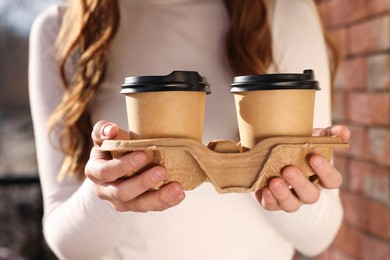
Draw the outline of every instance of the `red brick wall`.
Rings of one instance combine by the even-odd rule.
[[[344,182],[340,192],[345,211],[343,225],[335,241],[327,251],[314,259],[333,259],[337,260],[356,259],[379,260],[390,259],[390,0],[317,0],[320,13],[326,26],[331,33],[342,50],[342,60],[339,72],[336,80],[334,112],[333,120],[334,124],[343,124],[349,126],[352,132],[349,150],[335,151],[335,164],[344,176]]]

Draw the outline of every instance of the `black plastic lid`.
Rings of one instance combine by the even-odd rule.
[[[241,92],[261,90],[269,90],[292,89],[307,89],[320,90],[319,86],[318,81],[314,80],[314,71],[309,69],[308,70],[304,70],[303,74],[262,74],[256,75],[238,76],[234,78],[234,81],[231,85],[231,92]]]
[[[206,78],[201,76],[198,72],[194,71],[175,71],[165,76],[144,76],[126,77],[123,85],[121,91],[122,94],[130,93],[145,92],[174,91],[193,91],[211,93],[209,85]]]

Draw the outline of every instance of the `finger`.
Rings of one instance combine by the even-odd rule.
[[[125,206],[125,209],[136,212],[161,211],[177,205],[184,200],[185,196],[182,185],[178,183],[170,183],[165,185],[158,190],[153,191],[149,191],[139,196],[130,202]]]
[[[140,151],[129,153],[121,157],[112,159],[107,157],[110,155],[101,151],[95,147],[92,150],[90,158],[85,168],[85,172],[86,176],[94,182],[100,184],[112,182],[124,176],[129,175],[147,163],[147,157],[145,153]]]
[[[160,166],[156,166],[146,171],[139,175],[130,178],[126,180],[118,180],[112,183],[100,186],[97,191],[99,197],[107,200],[121,202],[127,202],[133,199],[151,189],[156,186],[169,176],[168,175],[166,169]]]
[[[351,134],[350,130],[346,126],[340,125],[337,125],[329,127],[322,129],[314,129],[313,134],[315,136],[339,136],[343,141],[347,141],[349,138]]]
[[[318,155],[313,155],[309,160],[311,166],[318,176],[321,184],[324,188],[331,189],[339,188],[341,186],[342,182],[342,177],[341,175],[335,167],[323,157]]]
[[[280,208],[277,201],[272,194],[268,187],[266,187],[261,190],[262,191],[257,191],[256,194],[256,198],[265,209],[272,211],[280,210]]]
[[[297,168],[292,166],[288,166],[283,170],[282,174],[285,179],[291,186],[298,197],[300,201],[306,204],[312,204],[319,200],[320,194],[320,192],[318,188],[305,177]]]
[[[300,205],[300,201],[298,199],[291,191],[285,182],[280,178],[274,178],[270,181],[269,186],[269,188],[273,196],[277,201],[281,209],[287,212],[293,212],[299,209]]]
[[[342,125],[337,125],[333,126],[328,129],[328,133],[330,136],[335,135],[340,137],[343,141],[347,141],[349,138],[351,134],[350,130],[346,127]]]
[[[102,120],[102,121],[97,122],[94,126],[91,135],[94,145],[100,146],[103,142],[105,140],[111,140],[115,139],[120,140],[127,140],[130,138],[128,132],[124,130],[119,128],[117,125],[107,121]]]

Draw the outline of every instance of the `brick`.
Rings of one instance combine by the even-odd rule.
[[[347,99],[347,95],[343,92],[345,91],[340,91],[336,90],[333,94],[332,114],[332,120],[336,123],[341,124],[345,121],[347,117],[346,107]]]
[[[353,192],[358,193],[364,194],[365,192],[364,187],[365,189],[365,185],[364,183],[368,176],[374,172],[374,167],[372,164],[365,161],[357,160],[351,160],[347,177],[348,179],[348,189]]]
[[[387,242],[368,235],[346,224],[343,224],[336,238],[335,244],[338,248],[346,253],[356,259],[379,260],[387,259],[390,254],[390,248]]]
[[[333,246],[334,247],[330,247],[327,251],[326,258],[324,259],[329,260],[354,260],[354,258],[338,248]]]
[[[386,167],[381,167],[373,163],[367,162],[365,161],[351,160],[349,164],[349,168],[347,174],[347,178],[348,182],[347,186],[350,191],[363,195],[367,198],[373,199],[386,205],[390,206],[390,173]]]
[[[347,109],[348,119],[354,122],[364,124],[369,124],[383,126],[389,125],[390,115],[389,116],[390,104],[390,94],[374,93],[350,93],[347,98],[348,102],[347,103],[348,108]]]
[[[390,156],[390,128],[385,128],[371,127],[368,131],[368,151],[372,159],[373,160],[377,162],[379,164],[385,166],[390,167],[389,154]]]
[[[334,245],[336,246],[347,254],[352,256],[356,258],[359,245],[358,247],[358,232],[354,229],[347,225],[347,224],[343,223],[334,241]]]
[[[313,260],[329,260],[333,259],[342,260],[352,260],[354,259],[350,256],[349,256],[337,248],[333,246],[330,246],[329,248],[319,255],[313,258],[310,259]]]
[[[367,8],[369,15],[373,15],[388,14],[390,11],[390,1],[388,0],[369,0],[371,1],[366,1]]]
[[[349,140],[348,141],[349,145],[349,149],[344,149],[343,153],[346,153],[351,156],[360,158],[364,158],[371,159],[368,155],[367,148],[367,132],[365,128],[360,126],[347,125],[351,131],[351,135]]]
[[[368,174],[364,175],[363,187],[363,191],[366,196],[370,198],[383,203],[388,206],[390,206],[390,176],[388,168],[384,168],[377,166],[373,167],[373,171]]]
[[[354,226],[361,228],[361,229],[365,229],[367,221],[368,216],[367,213],[367,204],[365,199],[358,195],[350,193],[343,191],[341,194],[341,198],[344,209],[344,220],[351,226],[356,227]]]
[[[334,157],[333,163],[335,167],[340,173],[342,176],[343,181],[341,187],[339,188],[344,189],[346,189],[348,184],[348,174],[347,176],[348,170],[348,166],[349,160],[346,158],[342,156],[338,156],[336,153]]]
[[[388,259],[390,255],[390,249],[389,242],[387,241],[380,240],[362,233],[358,233],[358,242],[359,248],[357,256],[359,259],[380,260]]]
[[[383,204],[372,201],[370,201],[367,205],[368,216],[367,221],[367,227],[369,231],[379,238],[384,240],[388,240],[390,243],[390,207]]]
[[[332,9],[331,9],[333,5],[332,5],[329,0],[328,2],[323,2],[317,3],[317,5],[319,12],[321,18],[323,22],[326,27],[330,27],[335,26],[333,25],[337,23],[334,20],[336,19],[334,13],[333,15]]]
[[[380,17],[361,22],[350,27],[347,31],[347,54],[364,54],[386,50],[390,48],[390,16],[380,16]]]
[[[386,90],[390,89],[390,54],[380,54],[376,55],[372,55],[367,58],[368,76],[368,85],[369,89],[374,90]],[[388,34],[390,35],[390,30]]]
[[[343,60],[340,65],[338,74],[336,82],[336,88],[341,89],[348,91],[360,89],[364,89],[367,84],[367,63],[365,58],[361,57],[356,57],[358,58],[354,58]]]
[[[326,26],[330,27],[334,27],[346,24],[362,19],[367,16],[367,12],[365,0],[356,0],[352,1],[348,0],[332,0],[334,1],[329,1],[319,4],[318,8]]]

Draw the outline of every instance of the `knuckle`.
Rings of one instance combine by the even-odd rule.
[[[103,129],[103,125],[107,123],[108,122],[101,120],[103,121],[98,121],[93,127],[93,129],[91,135],[91,136],[94,141],[100,141],[101,137],[102,129]]]
[[[102,164],[96,164],[94,167],[93,171],[92,172],[94,173],[92,173],[95,178],[102,183],[105,183],[110,182],[109,176],[108,172],[107,167]]]
[[[177,205],[179,201],[175,200],[168,200],[164,201],[160,201],[162,202],[157,206],[155,210],[158,211],[163,211],[169,208],[173,207]]]
[[[128,211],[128,208],[122,203],[115,201],[116,202],[111,202],[114,208],[117,212],[124,212]]]
[[[136,212],[142,213],[146,213],[150,211],[150,209],[143,203],[132,203],[130,209],[131,207],[131,211]]]
[[[334,168],[332,167],[323,173],[320,179],[321,183],[322,183],[324,188],[332,189],[341,187],[342,181],[342,177],[340,173]]]
[[[132,152],[128,154],[130,163],[129,167],[130,165],[132,169],[138,168],[145,165],[147,161],[147,157],[145,153],[141,151],[135,151],[137,152]]]
[[[112,197],[116,200],[122,202],[128,201],[129,200],[128,196],[128,192],[124,189],[120,188],[117,187],[116,189],[115,187],[112,193]]]
[[[301,178],[297,179],[294,183],[290,183],[294,188],[294,189],[298,190],[302,190],[306,189],[309,183],[309,181],[305,178]]]
[[[332,186],[328,188],[338,188],[342,185],[343,179],[342,181],[342,177],[340,173],[337,173],[334,178],[334,183],[333,181],[332,185],[329,186]]]
[[[157,211],[162,211],[171,207],[175,206],[177,204],[176,200],[169,199],[163,196],[160,196],[160,200],[159,200],[160,202],[158,206],[156,208]]]
[[[108,198],[106,194],[103,189],[99,186],[95,186],[95,193],[97,194],[98,198],[104,200],[108,200]]]
[[[279,209],[278,207],[279,206],[273,203],[272,204],[264,203],[263,206],[266,210],[273,211],[275,211]]]
[[[290,192],[286,192],[282,191],[278,193],[274,193],[275,198],[281,203],[287,202],[289,201],[291,196]]]
[[[142,166],[145,166],[146,162],[147,159],[145,154],[137,151],[138,152],[133,152],[125,154],[121,157],[117,159],[117,164],[120,171],[127,174],[132,174],[138,171],[139,171]]]
[[[153,183],[150,180],[149,176],[146,175],[148,174],[141,174],[138,179],[139,181],[138,180],[138,185],[139,189],[143,190],[144,191],[151,189],[153,187]]]
[[[134,168],[132,165],[131,161],[126,161],[122,159],[123,160],[119,160],[118,165],[118,170],[125,175],[129,175],[130,176],[134,174],[135,173]]]
[[[281,207],[285,212],[290,213],[296,212],[300,207],[301,203],[298,199],[294,200],[291,200],[285,203],[281,203]]]
[[[331,188],[339,188],[342,184],[343,180],[341,175],[338,175],[337,179],[335,183],[335,186]]]
[[[154,187],[155,186],[163,180],[165,175],[162,169],[164,169],[161,167],[156,167],[150,170],[151,171],[144,172],[144,174],[139,175],[139,187],[144,190],[149,190],[149,189]]]
[[[308,197],[302,198],[301,201],[305,204],[313,204],[317,202],[319,200],[320,196],[319,192],[317,192]]]
[[[297,207],[290,207],[283,210],[287,212],[287,213],[291,213],[296,212],[299,208],[299,206],[295,206]]]
[[[92,171],[92,167],[90,161],[88,161],[85,167],[84,172],[85,176],[89,178],[90,179],[94,178],[93,177]]]

